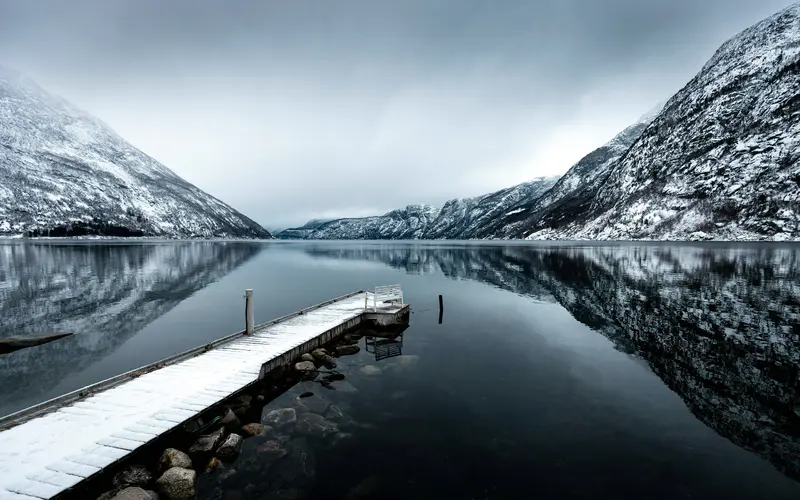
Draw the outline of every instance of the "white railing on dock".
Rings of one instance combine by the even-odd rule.
[[[403,299],[403,294],[401,285],[397,284],[396,285],[376,286],[374,290],[373,299],[373,309],[377,311],[377,305],[379,302],[390,303],[397,301],[402,305],[404,304]]]

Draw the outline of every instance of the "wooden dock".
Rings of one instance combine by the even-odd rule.
[[[356,292],[254,327],[248,323],[246,330],[212,343],[118,376],[35,406],[0,419],[0,500],[50,499],[105,469],[150,442],[257,381],[272,369],[290,363],[300,355],[367,321],[388,324],[399,321],[408,314],[409,306],[404,304],[398,287],[379,287],[373,292]]]

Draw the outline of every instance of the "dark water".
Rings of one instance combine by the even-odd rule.
[[[255,288],[257,320],[265,320],[344,293],[380,284],[401,283],[414,309],[411,326],[394,345],[375,346],[339,361],[351,392],[327,390],[317,383],[305,383],[270,404],[267,410],[308,404],[336,421],[341,433],[324,439],[300,438],[287,430],[289,456],[275,463],[267,460],[253,437],[235,465],[201,480],[201,498],[390,498],[772,498],[800,498],[800,418],[797,414],[800,355],[800,270],[798,247],[770,245],[620,245],[616,246],[375,244],[371,243],[185,243],[138,245],[0,245],[0,332],[75,331],[74,338],[0,357],[0,413],[6,413],[241,329],[244,287]],[[445,296],[443,324],[438,324],[438,294]],[[316,395],[299,401],[295,397],[307,390]]]

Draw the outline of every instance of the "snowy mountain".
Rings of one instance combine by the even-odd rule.
[[[429,205],[410,205],[403,209],[395,210],[381,216],[333,220],[322,224],[311,221],[303,227],[285,230],[276,235],[280,238],[314,239],[471,239],[481,227],[512,210],[520,203],[541,196],[556,182],[557,178],[538,178],[531,181],[487,195],[471,198],[460,198],[447,201],[442,208],[436,208]]]
[[[412,244],[392,246],[360,246],[332,248],[325,245],[313,245],[305,250],[317,258],[354,259],[381,262],[414,274],[440,272],[451,279],[470,279],[540,300],[559,303],[581,322],[612,341],[617,349],[642,359],[659,378],[684,401],[691,412],[706,425],[739,446],[759,454],[789,476],[800,480],[800,403],[797,390],[797,376],[800,371],[800,273],[795,249],[785,247],[669,246],[563,246],[539,245],[440,247]]]
[[[698,75],[670,100],[659,115],[601,181],[588,186],[585,194],[562,208],[549,224],[521,226],[501,234],[527,238],[592,239],[684,239],[779,240],[800,239],[800,70],[800,7],[798,3],[755,25],[723,44]]]
[[[538,198],[531,197],[511,212],[492,220],[476,230],[475,236],[482,238],[518,238],[521,233],[545,229],[552,231],[560,229],[562,225],[572,223],[569,214],[578,207],[592,200],[598,188],[616,163],[634,143],[657,115],[660,107],[645,115],[636,123],[628,127],[606,144],[584,157],[559,179],[551,189]]]
[[[0,67],[0,235],[67,236],[94,234],[119,236],[270,238],[270,234],[253,221],[179,177],[169,169],[127,143],[105,124],[63,100],[46,92],[30,80],[13,71]]]
[[[274,234],[277,238],[284,239],[304,239],[312,232],[332,219],[312,219],[302,226],[301,227],[284,229],[276,232]]]
[[[402,210],[386,216],[335,222],[304,235],[309,238],[390,238],[465,239],[470,238],[592,240],[664,239],[669,240],[800,240],[800,2],[759,23],[724,43],[704,68],[655,115],[647,116],[577,163],[560,179],[543,190],[546,181],[516,187],[480,198],[450,200],[426,225],[420,219],[413,228],[395,229],[404,218]]]
[[[410,205],[402,209],[394,210],[382,216],[334,220],[323,224],[313,231],[307,234],[306,239],[419,239],[433,220],[438,216],[439,210],[429,205]]]

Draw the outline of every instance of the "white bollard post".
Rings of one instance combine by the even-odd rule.
[[[252,289],[246,289],[245,294],[246,303],[245,310],[246,323],[245,334],[248,335],[252,335],[254,328],[254,320],[253,303],[252,299],[253,291]]]

